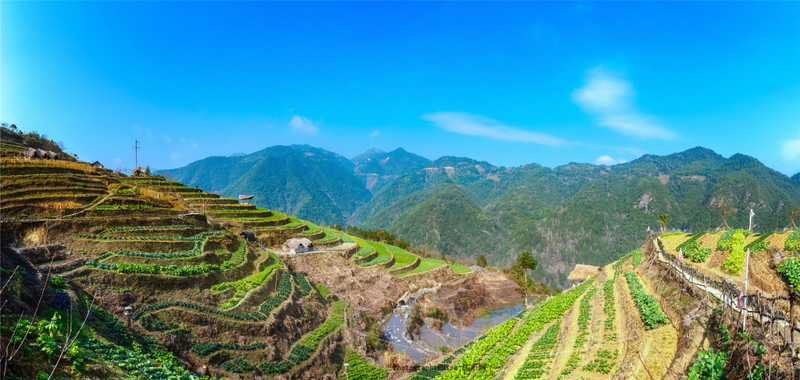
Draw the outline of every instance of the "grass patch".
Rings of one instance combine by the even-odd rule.
[[[449,266],[451,270],[458,274],[462,274],[471,273],[472,271],[469,267],[461,265],[455,264],[454,264],[449,265]]]
[[[403,277],[414,274],[421,273],[435,269],[446,265],[446,263],[442,260],[437,259],[427,258],[420,257],[421,261],[419,266],[413,270],[402,274],[396,277]],[[463,273],[468,273],[467,271]]]

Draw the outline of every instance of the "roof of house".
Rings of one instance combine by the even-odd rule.
[[[248,195],[240,194],[239,196],[238,194],[238,199],[241,200],[246,200],[251,199],[255,196],[253,195]]]
[[[573,270],[568,276],[568,280],[572,280],[581,281],[586,280],[590,278],[599,272],[601,268],[596,266],[577,264]]]
[[[284,243],[284,245],[290,249],[296,249],[301,246],[308,248],[309,247],[313,246],[313,242],[309,239],[307,238],[291,238]]]

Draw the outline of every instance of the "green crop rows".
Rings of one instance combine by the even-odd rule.
[[[171,307],[177,307],[194,310],[205,313],[214,314],[233,319],[245,321],[259,321],[267,319],[263,314],[256,312],[252,312],[239,314],[231,313],[192,303],[180,301],[167,301],[147,305],[136,311],[133,315],[133,319],[137,320],[147,313]]]
[[[302,273],[294,273],[295,280],[298,286],[298,292],[301,297],[303,297],[307,295],[311,292],[312,288],[310,284]]]
[[[722,268],[733,274],[737,274],[744,268],[745,260],[744,244],[745,238],[744,232],[741,230],[736,230],[733,234],[730,240],[730,254],[722,264]]]
[[[591,371],[598,372],[604,374],[610,374],[611,370],[616,363],[616,359],[619,353],[617,349],[613,352],[606,349],[601,349],[597,354],[596,358],[588,363],[583,368],[584,371]]]
[[[193,255],[201,249],[197,246],[202,242],[196,241],[193,250],[181,253],[171,254],[158,254],[119,250],[105,253],[97,258],[88,261],[84,264],[88,266],[93,266],[103,270],[113,271],[115,270],[121,273],[134,274],[145,274],[156,275],[161,274],[175,276],[192,276],[205,274],[210,272],[230,269],[240,264],[244,261],[247,250],[245,242],[239,238],[239,246],[236,251],[232,253],[231,258],[222,263],[222,265],[212,264],[200,264],[180,266],[174,265],[145,264],[118,262],[110,262],[102,261],[115,254],[152,258],[164,258],[185,257],[182,255]]]
[[[592,306],[591,301],[598,288],[592,288],[584,295],[580,303],[580,312],[578,318],[578,333],[573,347],[574,349],[568,360],[566,367],[562,372],[563,377],[570,374],[578,367],[578,363],[583,352],[583,347],[586,343],[589,332],[588,330],[590,322],[591,312]]]
[[[266,315],[270,315],[273,309],[288,299],[291,294],[292,288],[291,277],[287,272],[282,272],[280,280],[278,286],[278,292],[275,296],[271,297],[264,302],[259,309],[262,314]]]
[[[707,257],[711,255],[712,251],[708,248],[701,248],[702,244],[703,243],[696,241],[706,233],[697,233],[690,236],[692,237],[675,248],[679,250],[683,250],[683,256],[689,259],[694,262],[701,263],[706,261]]]
[[[614,289],[614,285],[617,276],[616,275],[611,279],[606,281],[603,285],[604,301],[605,299],[604,307],[604,311],[607,316],[607,318],[604,323],[604,332],[605,330],[604,339],[606,341],[617,341],[617,335],[615,331],[614,323],[616,315]]]
[[[624,273],[627,278],[631,294],[637,306],[640,310],[641,317],[647,329],[652,329],[667,322],[667,317],[660,308],[655,298],[645,292],[636,274],[630,271]]]
[[[800,230],[794,230],[787,239],[784,248],[787,251],[800,251]]]
[[[321,297],[326,298],[332,293],[324,284],[319,283],[319,284],[316,285],[317,289],[321,296]]]
[[[800,289],[800,258],[796,257],[789,257],[784,260],[783,263],[778,266],[777,272],[783,275],[787,282],[795,289]]]
[[[490,330],[483,338],[475,343],[456,363],[452,365],[448,371],[436,378],[441,380],[450,379],[462,379],[471,378],[476,368],[486,354],[499,342],[509,337],[511,332],[519,320],[515,318],[512,318]]]
[[[257,288],[269,280],[272,276],[275,270],[283,267],[283,263],[270,252],[270,256],[274,263],[256,274],[233,281],[225,282],[217,284],[211,287],[212,292],[217,293],[233,287],[237,290],[233,296],[220,306],[221,309],[230,309],[237,305],[246,295],[250,291]]]
[[[266,348],[266,344],[262,342],[245,345],[241,345],[233,343],[226,343],[215,342],[211,343],[198,343],[192,346],[190,350],[193,353],[200,356],[204,356],[221,349],[230,350],[252,351],[254,350]]]
[[[541,331],[544,326],[554,320],[562,318],[564,312],[572,306],[577,298],[594,282],[596,276],[566,292],[552,297],[528,311],[519,328],[509,336],[513,326],[503,326],[507,324],[516,323],[516,318],[511,319],[493,329],[479,341],[475,343],[467,353],[446,372],[441,375],[436,379],[460,379],[464,378],[485,379],[492,378],[502,367],[505,363],[529,338],[532,333]],[[506,337],[507,338],[492,354],[477,371],[473,372],[475,366],[480,363],[481,359],[493,346]]]
[[[232,360],[222,363],[220,367],[224,370],[235,373],[239,373],[251,371],[255,369],[249,362],[245,360],[240,358],[235,358],[237,359]]]
[[[379,380],[387,377],[388,373],[385,368],[380,367],[367,364],[364,358],[356,352],[352,350],[348,350],[345,361],[349,366],[347,376],[344,376],[344,372],[340,373],[339,378],[347,378],[351,380]]]
[[[765,240],[774,233],[763,233],[765,234],[760,234],[758,238],[744,247],[745,251],[749,249],[752,253],[758,253],[764,251],[767,247],[771,244]]]
[[[269,374],[286,373],[294,367],[309,358],[311,354],[315,351],[320,340],[327,335],[341,326],[344,322],[343,314],[345,305],[344,301],[337,301],[332,304],[331,313],[324,324],[308,334],[298,343],[292,349],[289,356],[285,359],[279,362],[267,362],[259,364],[258,367],[264,373]]]
[[[560,331],[561,325],[560,321],[555,321],[546,331],[533,345],[530,352],[525,361],[522,367],[516,375],[515,379],[537,379],[548,373],[549,369],[545,367],[547,366],[555,355],[554,351],[560,339]]]

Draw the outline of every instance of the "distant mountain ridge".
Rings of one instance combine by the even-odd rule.
[[[707,148],[698,147],[665,156],[645,155],[627,163],[610,166],[579,163],[571,163],[551,169],[534,163],[509,169],[464,157],[444,157],[431,161],[401,149],[390,152],[371,150],[350,160],[334,153],[304,145],[274,147],[241,157],[210,157],[182,168],[159,172],[191,185],[196,184],[228,196],[240,192],[256,194],[256,203],[327,224],[348,224],[368,228],[384,228],[416,246],[471,261],[482,253],[495,265],[507,265],[522,251],[529,250],[540,260],[536,278],[554,286],[565,286],[567,273],[578,263],[601,265],[612,261],[639,243],[647,227],[659,228],[658,214],[669,214],[668,228],[703,230],[719,227],[722,218],[715,211],[725,203],[741,210],[728,218],[729,225],[746,228],[748,209],[753,208],[756,215],[756,231],[772,231],[789,225],[789,211],[800,208],[800,174],[789,177],[767,167],[755,158],[740,154],[726,158]]]

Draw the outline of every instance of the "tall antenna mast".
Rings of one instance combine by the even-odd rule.
[[[133,148],[135,151],[135,168],[138,168],[138,150],[142,148],[138,145],[138,140],[139,139],[135,140],[135,145]]]

